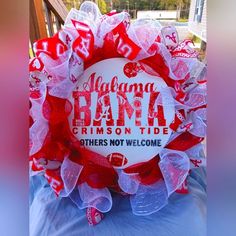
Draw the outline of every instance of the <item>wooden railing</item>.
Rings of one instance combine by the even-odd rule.
[[[37,40],[42,39],[40,38],[50,37],[54,35],[55,33],[61,29],[61,25],[65,23],[64,22],[68,13],[68,11],[62,0],[30,0],[30,47]]]

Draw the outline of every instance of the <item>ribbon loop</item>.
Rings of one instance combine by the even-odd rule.
[[[80,174],[82,170],[83,166],[73,162],[68,158],[65,158],[61,166],[61,176],[64,183],[64,192],[63,190],[60,194],[61,197],[67,197],[74,189],[76,185]]]
[[[140,185],[136,194],[131,196],[130,199],[131,207],[134,215],[149,215],[163,208],[168,202],[168,196],[166,187],[164,181],[159,181],[151,185],[145,186],[147,185]]]
[[[173,150],[163,149],[161,153],[160,154],[161,161],[159,163],[160,168],[166,185],[167,191],[169,196],[179,188],[185,180],[189,172],[190,166],[189,158],[188,157],[184,152],[178,151]]]

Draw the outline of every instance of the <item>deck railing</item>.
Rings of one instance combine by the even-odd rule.
[[[42,39],[40,38],[50,37],[54,35],[55,33],[61,29],[61,25],[65,23],[64,22],[68,13],[68,11],[62,0],[30,0],[30,47],[32,47],[32,44],[37,40]]]

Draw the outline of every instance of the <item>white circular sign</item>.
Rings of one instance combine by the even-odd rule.
[[[92,151],[99,153],[109,160],[114,167],[122,169],[138,163],[148,161],[157,155],[167,143],[171,134],[170,124],[174,118],[174,102],[170,90],[162,78],[147,74],[139,63],[130,61],[123,58],[114,58],[101,61],[86,69],[77,84],[76,88],[73,92],[70,99],[73,106],[73,110],[69,117],[69,120],[72,133],[76,136],[82,146]]]

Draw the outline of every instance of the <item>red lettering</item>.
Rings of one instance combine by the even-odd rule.
[[[89,126],[91,122],[91,109],[90,111],[91,103],[91,97],[90,93],[86,92],[76,91],[73,92],[74,104],[74,111],[73,126]],[[82,101],[82,97],[86,103],[85,105],[81,106]],[[82,113],[83,115],[85,117],[82,117]]]
[[[81,127],[81,134],[85,134],[86,136],[87,132],[87,128],[83,127],[82,129]]]
[[[72,129],[73,134],[77,134],[78,133],[78,129],[79,128],[75,127]]]
[[[142,109],[141,98],[143,97],[143,93],[141,92],[136,92],[134,98],[133,106],[129,103],[127,97],[125,93],[120,92],[117,94],[118,102],[118,115],[117,126],[124,126],[125,124],[125,110],[127,114],[129,119],[131,119],[132,116],[135,112],[135,125],[137,126],[141,126],[141,121]]]
[[[109,94],[101,93],[99,93],[97,101],[97,106],[95,118],[93,122],[93,125],[96,126],[101,126],[101,120],[105,118],[107,127],[108,126],[114,126],[114,121],[112,116],[112,112],[110,98]]]
[[[148,121],[148,125],[150,126],[154,126],[154,119],[156,118],[158,121],[158,125],[161,126],[166,126],[166,119],[165,121],[163,106],[158,104],[157,99],[158,101],[159,92],[154,92],[150,94],[149,110]],[[154,110],[157,109],[157,111]]]

